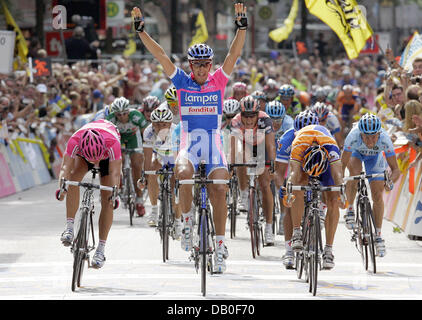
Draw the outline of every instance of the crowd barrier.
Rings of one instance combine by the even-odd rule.
[[[422,160],[418,164],[413,170],[408,168],[409,163],[415,158],[416,151],[408,147],[408,145],[403,145],[396,148],[396,153],[405,153],[405,161],[399,161],[399,167],[402,173],[399,179],[394,185],[393,191],[384,192],[383,198],[385,206],[384,214],[384,218],[389,221],[393,222],[396,226],[395,230],[406,233],[411,240],[422,240]]]

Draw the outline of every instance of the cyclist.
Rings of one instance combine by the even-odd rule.
[[[172,141],[172,133],[177,125],[172,123],[173,119],[173,114],[167,106],[167,102],[164,102],[150,114],[152,123],[146,128],[143,135],[144,139],[144,144],[143,144],[145,160],[144,167],[146,171],[157,170],[168,164],[171,168],[174,168],[174,159]],[[148,175],[148,188],[152,209],[148,222],[150,226],[157,226],[158,208],[157,203],[159,191],[159,186],[156,175]],[[178,207],[173,201],[173,206],[175,210],[175,224],[176,238],[180,239],[182,225],[181,218],[181,212]],[[174,183],[174,175],[170,178],[173,185]]]
[[[240,112],[240,106],[239,101],[238,101],[234,99],[228,99],[224,101],[223,106],[223,123],[221,127],[223,142],[224,151],[226,159],[227,159],[229,155],[230,145],[230,141],[231,123],[232,119]]]
[[[258,101],[251,96],[247,96],[240,101],[240,105],[241,113],[235,116],[232,121],[231,157],[230,159],[231,163],[239,163],[239,151],[235,144],[241,143],[243,146],[241,163],[250,163],[252,159],[247,159],[249,154],[259,162],[263,160],[275,162],[275,141],[271,118],[265,112],[259,111]],[[264,235],[264,240],[267,245],[274,245],[274,235],[272,229],[273,198],[270,184],[271,178],[270,171],[266,169],[258,176],[258,181],[260,186],[263,198],[263,206],[266,223]],[[246,171],[246,167],[239,167],[237,173],[239,180],[240,197],[239,210],[246,210],[248,201],[248,183]],[[258,145],[263,145],[265,152],[259,152]],[[264,160],[261,156],[265,156]]]
[[[272,121],[273,129],[275,133],[275,142],[277,143],[278,139],[287,131],[294,127],[294,120],[290,116],[286,114],[286,110],[284,106],[281,102],[275,100],[266,104],[265,111]]]
[[[299,114],[302,110],[302,106],[298,99],[295,96],[295,92],[294,87],[288,84],[283,84],[280,88],[278,92],[278,96],[276,100],[280,101],[285,106],[286,110],[286,112],[289,116],[294,117]]]
[[[307,185],[309,176],[318,177],[323,186],[341,185],[343,177],[340,159],[340,151],[333,137],[325,127],[318,125],[311,125],[303,128],[297,132],[292,144],[289,164],[290,168],[290,174],[287,181],[295,185]],[[323,269],[331,269],[334,267],[334,257],[332,249],[339,218],[339,208],[344,206],[335,195],[339,192],[324,192],[324,201],[327,205],[327,213],[325,221],[325,234],[326,243],[323,253]],[[303,191],[294,191],[292,201],[288,202],[286,196],[283,197],[283,204],[287,207],[291,207],[291,213],[293,229],[292,242],[292,247],[293,251],[299,251],[303,249],[302,234],[300,227],[304,209],[304,198]],[[295,201],[295,205],[291,206],[293,201]]]
[[[335,138],[340,150],[342,150],[344,141],[343,137],[341,134],[341,128],[340,123],[338,119],[331,110],[330,106],[323,102],[317,102],[311,107],[311,111],[317,115],[319,120],[319,124],[326,127]]]
[[[269,102],[277,98],[278,92],[279,91],[278,88],[277,82],[273,79],[268,79],[268,80],[263,89],[264,95],[265,93],[266,102]]]
[[[107,119],[117,126],[121,136],[121,144],[130,149],[141,148],[142,150],[142,135],[145,128],[147,127],[148,123],[144,116],[137,110],[129,108],[129,100],[123,97],[119,97],[114,100],[110,107],[111,112],[107,117]],[[133,180],[134,182],[138,180],[141,174],[144,160],[143,151],[137,151],[130,154]],[[142,196],[142,191],[138,188],[134,188],[136,192],[136,208],[138,216],[142,217],[145,213],[144,200]]]
[[[118,130],[111,122],[102,119],[86,124],[72,135],[67,144],[60,171],[59,182],[63,178],[67,180],[76,181],[82,181],[86,173],[94,167],[100,167],[100,181],[101,185],[113,187],[119,184],[122,161],[121,156],[120,136]],[[104,250],[109,231],[113,221],[113,204],[109,201],[110,195],[110,191],[101,191],[101,211],[99,221],[99,242],[91,263],[94,268],[101,268],[105,262]],[[65,247],[72,245],[74,234],[74,219],[79,206],[79,188],[75,186],[69,186],[67,191],[60,193],[58,200],[62,201],[66,195],[66,215],[67,219],[66,228],[61,237],[61,241]]]
[[[343,137],[348,133],[346,128],[350,128],[353,120],[353,116],[359,111],[359,101],[358,97],[354,94],[353,89],[353,85],[347,84],[342,87],[342,90],[338,94],[336,100],[336,108],[340,116],[341,125],[342,129],[342,135]]]
[[[134,7],[131,14],[134,19],[134,26],[140,39],[151,54],[156,58],[163,68],[164,73],[171,79],[177,91],[181,121],[180,148],[176,161],[175,171],[177,179],[191,179],[200,161],[205,159],[207,175],[211,179],[229,179],[226,160],[222,151],[220,132],[224,93],[226,85],[237,61],[241,54],[245,42],[247,25],[246,8],[242,3],[235,3],[235,24],[238,29],[223,64],[214,73],[210,73],[214,54],[213,50],[206,44],[195,44],[188,49],[188,61],[192,72],[189,76],[181,69],[175,66],[159,44],[152,39],[144,29],[144,21],[140,8]],[[227,215],[226,195],[227,185],[209,185],[210,199],[213,209],[213,215],[216,232],[215,272],[224,272],[226,268],[225,259],[228,255],[225,243],[225,230]],[[192,246],[192,224],[194,209],[192,205],[192,187],[188,185],[182,185],[180,189],[180,203],[184,225],[182,232],[182,248],[188,252]],[[193,141],[195,133],[201,135],[201,139]],[[198,149],[202,150],[198,157]]]
[[[400,175],[393,144],[388,134],[381,126],[381,121],[377,116],[367,113],[359,120],[358,125],[353,128],[345,139],[345,144],[342,159],[343,173],[348,168],[351,176],[361,174],[363,161],[366,173],[369,174],[383,173],[389,165],[391,172],[391,179],[394,183]],[[384,186],[383,177],[369,179],[373,203],[373,210],[375,223],[376,233],[375,243],[378,256],[382,257],[386,254],[385,243],[381,236],[381,231],[384,212],[384,204],[382,194]],[[347,229],[353,229],[355,221],[355,217],[353,204],[357,190],[357,181],[349,181],[346,189],[347,193],[347,198],[350,204],[344,217]],[[389,190],[387,185],[385,188]],[[385,152],[385,159],[383,154]]]
[[[266,100],[266,96],[264,92],[262,91],[256,90],[250,95],[254,98],[258,100],[259,106],[259,110],[265,112]]]
[[[179,111],[178,104],[177,91],[175,87],[174,86],[170,86],[166,91],[164,95],[167,102],[167,104],[170,110],[173,114],[173,123],[178,124],[180,121]]]
[[[232,87],[232,97],[228,98],[230,99],[234,99],[238,101],[239,101],[244,97],[247,95],[247,86],[244,82],[238,81],[239,82],[235,82]]]
[[[160,105],[160,101],[158,98],[158,97],[150,95],[144,98],[142,103],[143,105],[143,111],[142,113],[148,123],[151,123],[150,117],[153,110],[159,106]]]
[[[281,189],[285,182],[285,177],[288,176],[290,152],[291,152],[291,146],[297,132],[304,127],[308,125],[319,124],[318,118],[314,113],[308,110],[302,112],[295,117],[293,128],[285,132],[277,141],[277,148],[275,168],[275,179],[277,190]],[[293,230],[292,225],[292,219],[290,209],[285,207],[283,220],[279,219],[283,226],[278,229],[284,230],[285,242],[285,247],[286,251],[282,258],[284,266],[288,269],[292,269],[294,266],[294,255],[291,244]],[[282,190],[280,193],[280,204],[282,204]]]

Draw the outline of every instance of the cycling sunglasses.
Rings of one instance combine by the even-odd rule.
[[[116,116],[124,116],[129,114],[129,111],[122,111],[124,112],[120,112],[116,113]]]
[[[211,61],[193,61],[192,60],[191,65],[197,68],[204,67],[209,67],[211,65]]]
[[[242,112],[241,115],[242,117],[247,118],[253,118],[257,116],[259,114],[256,112]]]

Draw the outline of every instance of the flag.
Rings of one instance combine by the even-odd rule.
[[[16,32],[15,45],[15,53],[17,50],[17,56],[14,63],[14,68],[15,70],[21,67],[27,63],[27,59],[28,49],[26,41],[19,27],[16,23],[13,17],[9,11],[4,1],[5,0],[1,0],[1,2],[3,9],[6,21],[6,23],[10,29]]]
[[[288,38],[288,37],[292,30],[294,26],[294,22],[296,18],[298,10],[298,0],[293,0],[293,3],[290,11],[288,16],[284,21],[284,25],[270,32],[269,31],[269,36],[272,40],[276,42],[280,42]]]
[[[124,51],[123,54],[124,57],[128,57],[135,53],[136,51],[136,43],[134,39],[134,33],[130,33],[132,34],[129,34],[129,39]]]
[[[195,24],[196,30],[191,42],[189,46],[200,43],[204,43],[207,41],[208,37],[208,33],[205,19],[202,10],[200,10],[197,16]]]
[[[415,59],[416,57],[421,56],[422,56],[422,35],[418,34],[416,30],[413,35],[409,41],[400,58],[400,62],[399,63],[404,69],[411,70],[412,68],[412,63]]]
[[[373,33],[372,29],[365,18],[355,0],[305,0],[305,3],[310,13],[316,16],[329,26],[337,35],[343,44],[349,59],[353,59],[357,58],[360,52],[365,46],[367,39],[371,37]]]

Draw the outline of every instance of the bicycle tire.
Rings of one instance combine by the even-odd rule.
[[[313,253],[311,256],[311,266],[312,264],[311,273],[311,278],[310,285],[313,296],[315,296],[317,291],[319,264],[318,260],[319,256],[321,234],[320,233],[320,219],[318,214],[314,214],[311,229],[311,238]]]
[[[125,191],[126,193],[125,198],[126,202],[126,206],[129,210],[130,225],[132,226],[133,224],[133,217],[135,209],[135,205],[133,195],[132,196],[131,180],[129,175],[130,171],[126,170],[123,176],[124,177],[125,185]]]
[[[206,209],[202,209],[200,221],[200,249],[201,271],[201,292],[204,297],[206,294],[206,282],[207,264],[208,266],[207,259],[207,246],[208,248],[207,241],[207,214],[205,210]]]
[[[276,193],[274,180],[272,180],[271,183],[271,189],[273,197],[273,207],[272,218],[273,216],[272,223],[272,230],[274,235],[277,234],[277,210],[278,212],[280,211],[276,209],[278,208],[278,203],[277,198],[278,200],[278,196]]]
[[[85,259],[85,255],[87,244],[86,234],[87,232],[87,226],[88,212],[83,209],[77,236],[75,240],[75,248],[73,249],[74,261],[73,265],[72,282],[71,288],[74,293],[76,287],[80,287]]]
[[[304,251],[303,250],[300,252],[296,252],[295,255],[295,267],[298,279],[301,279],[303,274],[305,263],[304,259],[305,259]],[[307,217],[308,207],[305,207],[303,217],[301,223],[302,236],[303,248],[305,248],[307,241],[306,237],[308,228],[307,227]]]
[[[168,231],[167,212],[168,208],[166,207],[168,206],[167,199],[167,190],[163,189],[162,194],[162,198],[160,206],[161,210],[161,223],[162,245],[162,250],[163,262],[165,263],[168,258],[169,235]]]
[[[365,233],[366,228],[365,226],[366,222],[364,210],[365,210],[363,203],[359,200],[358,201],[357,206],[356,225],[357,225],[356,232],[356,241],[357,241],[356,245],[359,253],[360,253],[363,265],[365,270],[368,270],[368,261],[369,263],[368,254],[368,245],[365,236],[366,231]]]
[[[374,236],[375,232],[375,228],[374,219],[372,211],[371,205],[368,200],[364,201],[364,203],[366,207],[366,214],[368,233],[369,231],[368,244],[369,250],[371,263],[373,268],[372,271],[375,275],[376,271],[376,260],[375,241]]]
[[[255,260],[256,256],[256,245],[255,234],[256,236],[255,229],[254,216],[255,216],[254,212],[255,208],[255,193],[253,189],[249,189],[249,206],[248,219],[248,223],[250,231],[251,241],[252,256]]]
[[[236,218],[237,212],[237,187],[237,183],[238,182],[234,183],[233,184],[230,191],[232,196],[232,201],[230,209],[230,217],[231,221],[230,230],[231,239],[235,238],[236,236],[236,222],[237,216]],[[233,180],[236,181],[238,180]]]

